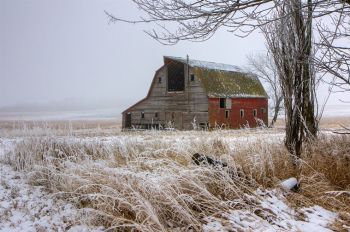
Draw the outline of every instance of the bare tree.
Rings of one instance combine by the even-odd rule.
[[[315,63],[322,74],[331,74],[332,78],[328,81],[325,79],[329,84],[336,86],[337,91],[350,91],[350,18],[350,11],[349,7],[344,7],[343,10],[327,16],[328,25],[322,22],[323,21],[317,23],[317,31],[321,40],[316,44],[319,50],[320,55],[316,58]]]
[[[350,15],[350,5],[348,0],[344,5],[343,9],[332,14],[326,16],[327,24],[322,21],[317,22],[316,27],[320,40],[316,44],[320,54],[319,56],[315,57],[315,63],[318,69],[318,72],[323,74],[324,78],[321,80],[331,85],[332,92],[350,92]],[[339,134],[350,134],[350,128],[344,125],[340,125],[345,132],[333,132]],[[342,102],[350,103],[348,100]]]
[[[202,41],[206,40],[212,37],[219,28],[225,28],[230,32],[234,32],[240,36],[246,36],[254,30],[273,21],[279,19],[271,19],[271,17],[265,17],[272,13],[275,8],[283,4],[284,0],[132,0],[136,5],[145,15],[137,19],[126,19],[118,17],[106,11],[106,13],[112,22],[125,22],[134,24],[141,23],[154,23],[156,27],[151,31],[146,31],[146,33],[163,44],[174,44],[181,40]],[[313,8],[313,18],[319,18],[336,12],[340,12],[350,5],[350,0],[316,0],[312,1],[300,1],[302,9]],[[176,29],[173,30],[168,27],[170,23],[174,23]]]
[[[135,20],[125,19],[119,18],[107,12],[106,13],[112,22],[120,21],[134,24],[139,23],[155,23],[157,30],[145,31],[151,37],[164,44],[174,44],[182,40],[199,41],[203,41],[212,37],[219,28],[225,27],[231,32],[236,31],[245,34],[249,33],[253,30],[258,27],[255,18],[260,17],[261,18],[270,13],[271,10],[275,8],[272,0],[239,0],[235,1],[219,0],[132,0],[142,12],[146,13],[146,16]],[[171,30],[168,28],[170,21],[176,25],[175,30]],[[246,30],[241,26],[247,26]]]
[[[299,0],[286,0],[284,4],[276,8],[276,12],[274,17],[280,19],[262,28],[273,57],[278,73],[284,99],[286,124],[286,135],[285,144],[288,150],[297,157],[300,157],[302,144],[303,140],[316,136],[317,130],[317,122],[315,112],[315,76],[313,68],[312,57],[312,8],[305,11],[301,9]]]
[[[265,54],[260,54],[250,55],[247,57],[250,71],[257,75],[268,87],[268,93],[272,101],[271,104],[271,108],[273,112],[273,117],[270,123],[269,127],[273,127],[277,119],[279,113],[281,109],[283,101],[283,96],[281,88],[277,69],[274,63],[273,59],[269,53]]]

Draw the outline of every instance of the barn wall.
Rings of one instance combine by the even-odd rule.
[[[130,108],[129,108],[127,112],[131,112],[132,125],[147,125],[147,129],[151,125],[156,126],[160,124],[167,126],[170,121],[178,129],[190,129],[194,128],[192,124],[195,116],[197,124],[208,124],[208,99],[199,81],[195,76],[195,81],[191,81],[188,75],[192,73],[192,70],[187,71],[187,65],[185,65],[185,91],[181,92],[167,92],[167,70],[166,66],[158,70],[152,81],[149,93],[146,99],[142,101]],[[144,118],[141,118],[141,112],[144,112]],[[156,117],[156,113],[158,113],[158,117]],[[125,128],[125,123],[123,125]]]
[[[122,128],[123,128],[127,127],[124,125],[126,125],[125,122],[126,117],[126,113],[122,113]]]
[[[250,127],[257,127],[257,122],[253,115],[253,110],[257,109],[257,118],[262,120],[268,126],[268,99],[264,98],[231,98],[231,109],[220,108],[220,98],[209,98],[209,105],[208,109],[209,113],[209,122],[211,127],[214,127],[216,125],[222,126],[223,125],[226,127],[235,129],[243,127],[247,125]],[[240,110],[244,110],[244,117],[240,117]],[[228,118],[226,118],[225,111],[229,112]],[[261,110],[264,109],[264,112]]]

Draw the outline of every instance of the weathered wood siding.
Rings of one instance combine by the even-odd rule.
[[[167,66],[165,65],[157,71],[154,77],[148,94],[146,98],[130,108],[123,114],[123,127],[125,127],[125,116],[129,111],[131,114],[131,121],[134,126],[143,125],[148,125],[145,127],[155,126],[161,124],[167,126],[168,123],[172,121],[176,129],[192,129],[193,125],[192,123],[195,117],[198,125],[201,124],[203,125],[208,123],[208,99],[206,94],[201,85],[200,81],[195,76],[194,81],[191,81],[189,74],[192,74],[192,69],[188,70],[187,64],[185,67],[185,88],[183,92],[167,92]],[[141,117],[142,112],[144,112],[144,118]],[[160,77],[162,81],[158,81]],[[158,117],[155,116],[157,112]]]

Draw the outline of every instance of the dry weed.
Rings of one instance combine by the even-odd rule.
[[[251,194],[254,189],[232,176],[227,169],[203,166],[196,166],[191,163],[191,152],[183,152],[183,147],[168,147],[172,142],[148,140],[142,142],[131,139],[124,143],[116,143],[111,147],[102,145],[97,142],[85,143],[73,138],[65,139],[58,139],[43,137],[27,139],[20,142],[11,154],[7,155],[7,162],[17,169],[28,171],[32,184],[45,186],[49,190],[74,202],[81,207],[93,209],[95,222],[116,230],[163,231],[173,228],[189,229],[200,231],[205,217],[228,211],[234,207],[228,203],[235,199],[243,198],[245,192]],[[218,152],[218,148],[226,146],[215,140],[211,143],[216,144],[211,152]]]
[[[349,165],[349,137],[335,136],[321,137],[319,141],[305,146],[299,175],[295,169],[290,156],[284,147],[282,141],[273,142],[264,140],[259,137],[252,142],[239,140],[243,132],[215,132],[162,132],[126,133],[112,141],[90,140],[86,141],[75,137],[34,137],[20,141],[14,151],[6,156],[7,162],[18,169],[27,171],[33,184],[43,185],[49,190],[83,208],[91,208],[92,220],[95,224],[102,225],[116,231],[153,231],[186,230],[201,231],[205,218],[238,208],[250,208],[256,206],[256,202],[246,198],[246,194],[253,195],[257,187],[275,187],[281,180],[294,176],[300,176],[301,188],[299,193],[289,194],[288,199],[297,207],[318,204],[343,215],[341,225],[349,223],[349,195],[345,194],[336,195],[341,191],[349,191],[350,178]],[[198,166],[192,163],[192,155],[197,152],[208,155],[226,163],[228,167]],[[231,139],[233,137],[238,139],[233,146]],[[334,227],[339,226],[335,222]]]

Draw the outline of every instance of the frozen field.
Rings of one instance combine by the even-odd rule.
[[[265,129],[203,132],[199,131],[181,132],[160,132],[156,131],[116,133],[107,136],[99,129],[93,134],[79,131],[71,128],[65,131],[49,128],[28,128],[20,134],[18,130],[14,133],[3,133],[0,138],[0,231],[103,231],[109,229],[113,231],[301,231],[334,231],[340,228],[345,231],[349,230],[350,213],[339,198],[348,196],[336,190],[337,198],[329,188],[322,187],[324,192],[315,199],[309,199],[307,195],[319,187],[318,182],[324,181],[313,175],[304,173],[305,191],[298,194],[279,187],[280,181],[294,176],[290,161],[283,148],[283,130],[273,130]],[[228,166],[195,165],[191,156],[197,152],[214,158]],[[339,207],[331,207],[322,201],[338,202]]]
[[[327,105],[325,108],[323,115],[325,117],[350,117],[350,104],[344,104],[342,105]]]
[[[0,121],[18,121],[22,120],[37,121],[45,121],[68,120],[114,120],[121,117],[121,109],[115,108],[108,108],[106,109],[91,110],[59,111],[40,111],[36,112],[20,111],[0,111]]]

